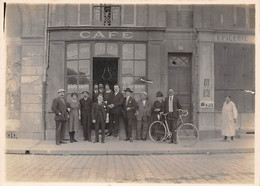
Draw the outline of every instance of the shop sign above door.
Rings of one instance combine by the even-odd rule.
[[[98,31],[83,31],[81,32],[80,33],[80,37],[81,37],[85,39],[89,38],[94,39],[132,39],[133,37],[133,32],[125,32],[109,31],[104,31],[106,32]]]
[[[148,33],[145,31],[130,31],[124,30],[120,31],[116,30],[86,30],[70,31],[60,30],[58,31],[52,31],[50,34],[50,40],[54,41],[66,41],[85,40],[122,40],[127,41],[125,40],[138,41],[147,41],[148,37]],[[156,38],[160,38],[159,36],[164,32],[156,32],[158,37]]]

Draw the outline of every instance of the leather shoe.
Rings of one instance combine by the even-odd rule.
[[[100,141],[96,140],[92,143],[96,143]]]
[[[61,141],[60,144],[67,144],[67,142],[65,142]]]
[[[127,138],[123,141],[128,141],[130,139],[128,138]]]
[[[146,141],[146,138],[142,138],[143,141]]]
[[[131,141],[129,142],[133,142],[133,139],[132,138],[128,139]]]
[[[87,141],[92,142],[92,140],[90,139]]]
[[[84,141],[88,141],[88,139],[84,139]]]
[[[172,144],[174,142],[171,140],[167,143]]]

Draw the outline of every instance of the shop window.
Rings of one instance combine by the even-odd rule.
[[[95,49],[94,47],[95,55],[96,56],[102,56],[106,55],[110,56],[108,55],[113,56],[118,56],[118,45],[115,43],[95,43]]]
[[[84,89],[89,91],[90,79],[90,47],[89,43],[72,43],[67,45],[66,52],[66,67],[67,65],[66,72],[66,80],[68,96],[73,92],[81,93]]]
[[[132,89],[133,90],[135,95],[134,95],[136,99],[139,99],[139,94],[147,89],[146,85],[142,80],[142,79],[146,79],[146,45],[144,44],[124,44],[122,48],[122,83],[123,87],[122,88],[124,89],[128,87]]]
[[[98,6],[93,6],[93,25],[113,26],[119,26],[120,24],[121,11],[121,7],[119,6],[105,5],[102,5]]]
[[[232,99],[237,106],[239,112],[243,112],[246,113],[250,112],[254,112],[254,109],[255,95],[250,93],[250,90],[254,92],[255,88],[255,74],[254,45],[236,44],[229,44],[219,43],[215,44],[214,55],[214,66],[215,94],[215,111],[221,111],[223,104],[225,96],[231,96]]]
[[[249,11],[249,24],[250,28],[255,28],[255,8],[250,8]]]

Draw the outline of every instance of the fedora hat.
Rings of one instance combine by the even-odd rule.
[[[127,88],[123,91],[128,92],[132,92],[130,93],[134,92],[129,88]]]
[[[58,89],[57,93],[64,92],[66,91],[63,89]]]
[[[163,93],[160,91],[159,90],[156,94],[156,97],[163,97]]]
[[[82,90],[82,94],[86,92],[88,94],[90,93],[86,90],[84,90],[83,92]]]

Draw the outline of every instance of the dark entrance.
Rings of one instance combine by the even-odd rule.
[[[104,58],[96,57],[94,58],[93,59],[93,84],[96,83],[100,83],[104,84],[108,83],[113,91],[113,86],[118,83],[118,58]]]

